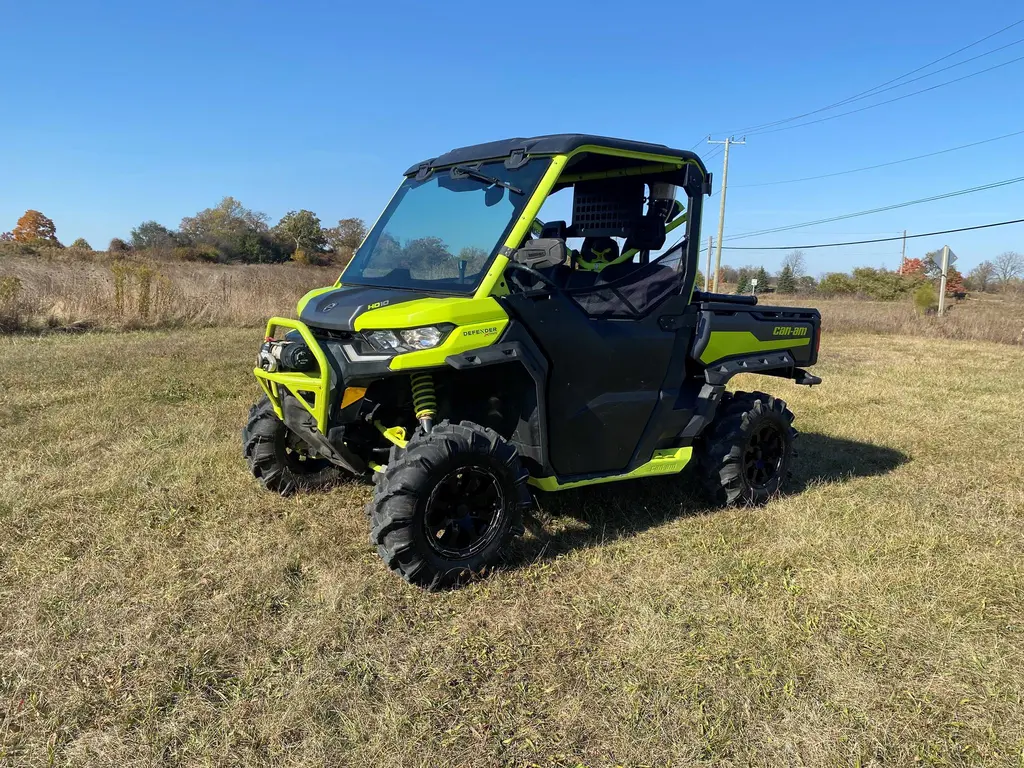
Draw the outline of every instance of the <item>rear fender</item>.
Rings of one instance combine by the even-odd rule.
[[[720,302],[702,303],[691,358],[708,368],[725,361],[769,356],[773,353],[786,353],[790,354],[789,368],[795,365],[810,366],[816,362],[818,341],[820,337],[820,313],[815,309],[759,306]]]

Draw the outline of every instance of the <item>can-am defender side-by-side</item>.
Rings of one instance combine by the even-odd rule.
[[[495,563],[509,538],[520,533],[531,488],[547,491],[679,472],[693,460],[702,483],[723,504],[756,504],[776,493],[790,471],[795,434],[784,402],[764,393],[726,393],[726,383],[737,373],[761,373],[811,385],[820,381],[804,369],[817,359],[821,315],[814,309],[760,306],[754,297],[706,294],[696,290],[702,200],[711,190],[711,177],[696,154],[662,145],[574,134],[515,139],[461,148],[413,166],[335,285],[310,292],[298,302],[298,319],[271,318],[254,373],[265,393],[243,429],[244,454],[253,473],[267,489],[283,493],[325,486],[346,475],[372,476],[376,485],[369,511],[372,542],[386,563],[408,581],[431,588],[454,583]],[[675,229],[683,235],[667,249],[667,234]]]

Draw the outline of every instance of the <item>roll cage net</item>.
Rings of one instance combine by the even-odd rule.
[[[595,275],[596,279],[591,285],[580,285],[576,275],[590,275],[595,273],[575,273],[571,275],[564,292],[590,316],[596,318],[639,319],[653,311],[663,300],[680,291],[685,277],[682,258],[685,248],[685,239],[655,259],[646,264],[628,263],[611,267]]]

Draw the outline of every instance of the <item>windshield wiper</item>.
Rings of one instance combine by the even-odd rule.
[[[505,188],[514,193],[521,195],[525,194],[521,189],[502,179],[483,173],[475,168],[463,165],[456,165],[451,168],[450,173],[451,178],[456,179],[469,177]]]

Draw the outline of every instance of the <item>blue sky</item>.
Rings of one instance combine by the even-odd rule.
[[[327,224],[349,215],[374,220],[410,164],[456,146],[510,136],[576,131],[641,139],[689,148],[701,138],[802,113],[863,91],[1024,18],[1024,9],[1009,2],[950,2],[772,3],[734,2],[730,4],[564,2],[526,3],[258,3],[254,2],[76,3],[5,3],[4,43],[0,48],[0,229],[10,229],[24,209],[37,208],[53,218],[65,244],[82,235],[98,247],[148,218],[171,226],[229,194],[276,219],[290,209],[311,208]],[[1024,129],[1024,60],[945,88],[819,125],[755,136],[732,152],[726,235],[842,214],[1024,175],[1024,135],[935,158],[814,182],[763,188],[742,185],[827,173],[917,155]],[[791,245],[935,230],[1024,217],[1024,183],[950,200],[743,241],[745,245]],[[909,256],[949,243],[965,267],[1009,249],[1024,251],[1024,225],[911,241]],[[899,243],[807,252],[811,272],[899,263]],[[885,95],[891,97],[1024,55],[1024,43]],[[782,253],[726,251],[724,262],[777,268]],[[1024,23],[944,64],[1024,38]],[[706,207],[704,235],[717,228],[717,196]],[[708,161],[718,178],[721,160]]]

